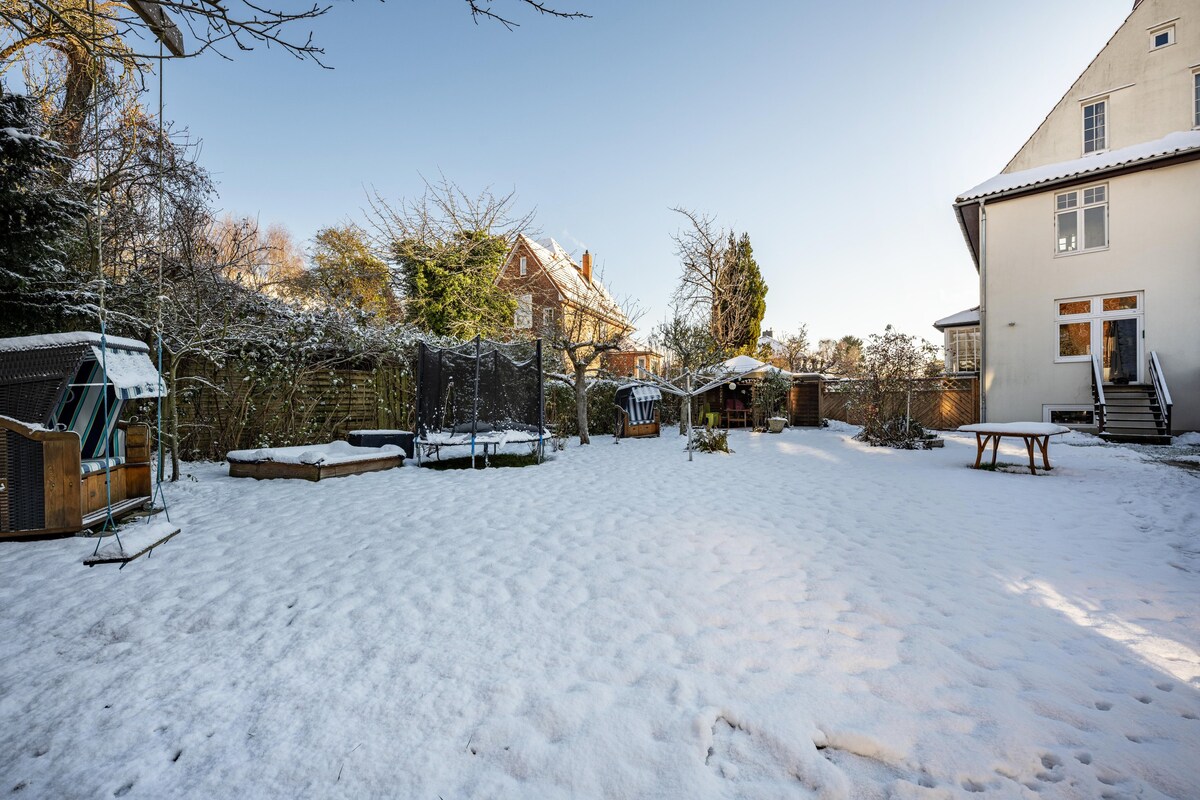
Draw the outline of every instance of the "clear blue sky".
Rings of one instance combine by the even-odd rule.
[[[788,332],[807,322],[812,338],[879,332],[887,323],[934,340],[933,320],[977,303],[975,274],[950,206],[957,193],[999,172],[1127,15],[1132,0],[918,0],[847,3],[782,0],[765,2],[574,0],[593,20],[538,19],[509,0],[493,0],[524,23],[512,33],[495,24],[473,24],[462,0],[342,1],[312,28],[332,71],[267,50],[169,64],[166,114],[203,140],[201,160],[216,175],[222,209],[284,224],[303,242],[322,226],[361,217],[367,187],[393,198],[419,195],[422,175],[442,173],[467,189],[516,190],[522,209],[536,209],[536,226],[571,250],[592,249],[614,294],[637,298],[644,330],[663,318],[679,271],[670,235],[681,222],[668,208],[680,205],[717,213],[719,222],[749,232],[769,289],[765,326]]]

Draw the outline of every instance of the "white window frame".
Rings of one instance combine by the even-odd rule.
[[[1168,23],[1157,27],[1151,30],[1149,39],[1151,51],[1161,50],[1176,43],[1176,32],[1174,23]],[[1163,44],[1156,44],[1158,37],[1164,33],[1168,35],[1168,40]]]
[[[1108,152],[1110,139],[1108,122],[1109,118],[1108,110],[1109,96],[1087,100],[1081,106],[1081,129],[1082,155],[1087,156]],[[1086,120],[1088,109],[1103,105],[1102,113],[1103,119],[1102,125],[1103,135],[1102,146],[1088,151]]]
[[[527,276],[527,256],[520,256],[519,261],[519,276]]]
[[[1137,322],[1138,365],[1137,382],[1144,382],[1144,291],[1137,290],[1100,295],[1055,299],[1054,307],[1053,355],[1055,363],[1073,363],[1090,361],[1093,354],[1101,354],[1103,343],[1103,324],[1105,320],[1135,318]],[[1062,356],[1059,351],[1060,342],[1059,326],[1068,323],[1089,323],[1089,354],[1074,356]],[[1103,311],[1104,300],[1134,296],[1137,303],[1136,308],[1111,311]],[[1060,304],[1071,302],[1090,302],[1090,310],[1085,313],[1063,315],[1060,311]]]
[[[1193,127],[1200,130],[1200,68],[1193,70],[1193,96],[1192,100],[1193,108]]]
[[[981,332],[979,326],[960,326],[946,329],[945,344],[946,355],[945,362],[946,372],[952,374],[978,373],[979,369],[979,359],[981,347]],[[962,337],[967,337],[971,343],[969,347],[961,348],[958,340]],[[974,365],[974,369],[963,369],[961,364],[965,361],[969,361]]]
[[[1098,184],[1072,189],[1054,194],[1053,251],[1054,257],[1065,257],[1100,251],[1109,250],[1111,233],[1109,206],[1111,196],[1108,184]],[[1085,210],[1101,207],[1104,211],[1104,243],[1090,248],[1084,246],[1085,238]],[[1059,216],[1074,212],[1076,222],[1076,248],[1068,250],[1060,250]],[[1086,202],[1087,193],[1103,189],[1103,201]],[[1064,205],[1062,199],[1073,197],[1071,204]]]
[[[521,330],[531,329],[533,325],[533,295],[528,293],[517,296],[517,307],[514,313],[514,328]]]
[[[1043,422],[1050,423],[1059,424],[1076,429],[1088,429],[1096,427],[1094,410],[1094,406],[1071,404],[1043,404]],[[1085,423],[1054,423],[1052,417],[1052,413],[1058,411],[1075,411],[1086,412],[1091,415],[1091,422]]]
[[[545,306],[542,310],[542,326],[544,330],[553,330],[555,323],[555,309],[551,306]]]

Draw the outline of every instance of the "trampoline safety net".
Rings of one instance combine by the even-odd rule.
[[[417,437],[424,438],[432,434],[481,434],[496,431],[525,432],[535,439],[542,433],[544,421],[543,384],[541,361],[541,341],[518,344],[504,344],[478,338],[462,345],[446,348],[432,348],[421,342],[418,348],[416,399]]]

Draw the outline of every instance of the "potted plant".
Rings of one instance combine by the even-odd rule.
[[[790,378],[780,370],[770,369],[764,373],[753,394],[753,402],[758,420],[766,419],[768,431],[772,433],[781,433],[788,422],[784,412],[791,383]]]

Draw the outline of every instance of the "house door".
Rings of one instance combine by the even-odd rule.
[[[1142,360],[1140,356],[1141,332],[1141,316],[1103,320],[1101,348],[1105,382],[1115,384],[1139,383]]]

